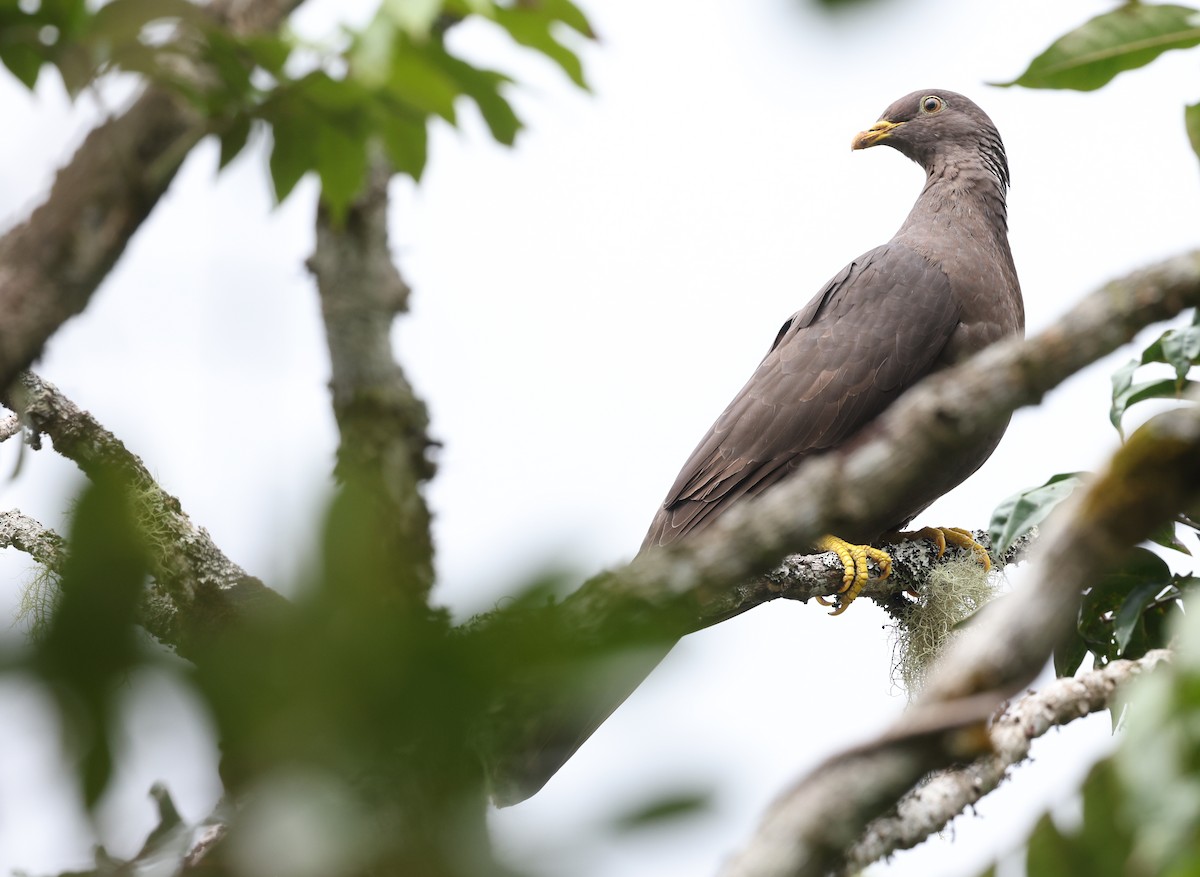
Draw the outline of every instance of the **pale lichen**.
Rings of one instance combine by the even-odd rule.
[[[948,644],[958,632],[959,625],[989,602],[996,595],[999,572],[989,574],[977,560],[967,557],[960,560],[945,561],[932,569],[918,596],[895,615],[896,623],[893,629],[893,681],[907,692],[910,699],[919,693],[930,671]]]

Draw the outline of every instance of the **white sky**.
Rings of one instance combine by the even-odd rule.
[[[530,83],[514,95],[529,128],[514,151],[493,146],[468,111],[461,132],[435,130],[426,181],[394,187],[394,250],[414,292],[413,313],[396,332],[397,353],[432,410],[434,435],[445,444],[432,490],[441,581],[437,595],[463,617],[490,605],[549,564],[585,575],[629,558],[686,454],[755,366],[780,324],[851,258],[891,237],[921,187],[920,169],[887,148],[852,154],[848,142],[898,96],[928,86],[972,95],[1000,127],[1013,171],[1009,224],[1033,333],[1103,280],[1195,245],[1200,224],[1200,175],[1181,125],[1196,56],[1174,53],[1094,94],[993,89],[983,83],[1012,77],[1052,39],[1110,4],[1077,0],[973,4],[941,0],[884,3],[832,20],[793,0],[584,3],[603,40],[584,52],[593,95],[578,94],[545,62],[519,56],[484,28],[461,28],[459,45]],[[314,186],[304,183],[284,207],[272,210],[261,142],[218,177],[214,143],[200,147],[89,309],[55,337],[38,370],[123,439],[237,563],[283,590],[312,556],[311,538],[336,443],[316,295],[301,262],[310,253]],[[771,605],[688,639],[539,795],[493,819],[500,848],[543,873],[590,877],[706,874],[746,838],[769,800],[803,769],[882,728],[904,705],[889,676],[891,657],[884,615],[865,603],[833,621],[814,605]],[[979,474],[924,514],[922,523],[983,527],[998,500],[1053,473],[1095,466],[1117,443],[1107,422],[1108,374],[1125,353],[1075,378],[1037,409],[1019,414],[999,450]],[[90,844],[54,773],[54,729],[35,691],[15,679],[0,684],[0,868],[44,872],[86,864]],[[125,770],[101,822],[111,852],[130,855],[150,824],[149,784],[164,779],[188,819],[205,816],[217,793],[213,747],[186,696],[159,675],[130,684],[140,758]],[[1106,716],[1051,734],[1028,767],[949,834],[872,872],[929,877],[974,873],[1037,816],[1034,802],[1059,801],[1109,738]],[[70,109],[50,74],[33,101],[7,77],[0,85],[10,135],[0,140],[0,207],[9,223],[24,216],[98,113],[94,98]],[[58,527],[79,478],[49,451],[25,456],[14,480],[15,447],[0,447],[0,501]],[[714,812],[679,829],[623,837],[594,829],[670,783],[715,790]],[[15,609],[30,564],[8,551],[0,556],[0,602]],[[299,26],[327,34],[340,4],[309,0]]]

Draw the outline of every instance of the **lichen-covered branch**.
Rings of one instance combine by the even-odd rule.
[[[390,257],[387,222],[389,166],[378,160],[371,169],[366,189],[350,207],[344,220],[337,223],[323,207],[318,210],[316,249],[307,264],[317,280],[330,355],[332,404],[341,435],[336,472],[343,485],[367,503],[399,592],[406,598],[424,605],[433,582],[433,555],[429,513],[421,490],[435,471],[429,455],[428,415],[392,354],[390,331],[395,317],[408,309],[409,289]]]
[[[703,533],[661,551],[647,552],[625,567],[594,578],[561,603],[545,622],[560,628],[562,637],[604,644],[619,640],[630,618],[656,618],[662,638],[678,637],[749,609],[773,597],[760,580],[792,549],[811,544],[824,533],[852,530],[883,530],[904,515],[905,496],[957,448],[971,444],[1007,420],[1013,410],[1038,401],[1061,381],[1130,340],[1140,329],[1200,304],[1200,250],[1167,260],[1110,283],[1088,296],[1040,336],[995,345],[962,365],[932,376],[892,405],[878,420],[870,438],[850,451],[834,452],[809,460],[796,474],[755,501],[730,510]],[[574,734],[560,725],[563,717],[548,710],[544,725],[521,696],[496,706],[499,727],[516,727],[520,732],[503,736],[493,757],[493,780],[510,803],[532,794],[552,775],[597,725],[637,683],[615,688],[617,700],[579,715]],[[1041,662],[1033,669],[1023,666],[1014,678],[1032,679]],[[512,620],[500,611],[485,623],[504,624]],[[859,827],[879,813],[866,808]],[[858,835],[841,839],[839,852]],[[643,676],[657,664],[649,660]],[[1006,645],[1004,632],[994,642]]]
[[[863,831],[930,771],[985,754],[992,743],[985,731],[986,721],[999,704],[1028,684],[1047,662],[1054,646],[1076,621],[1082,591],[1161,525],[1200,499],[1200,406],[1193,405],[1153,417],[1118,450],[1104,472],[1082,489],[1044,529],[1023,591],[983,614],[970,633],[955,642],[930,677],[927,688],[909,711],[876,742],[833,758],[776,800],[751,840],[722,873],[726,877],[796,877],[837,873],[847,866],[847,851],[862,837]],[[851,767],[866,762],[883,777],[891,798],[853,779]]]
[[[198,645],[220,635],[225,626],[250,612],[280,608],[287,602],[226,557],[212,541],[208,533],[188,518],[177,499],[159,487],[141,460],[90,415],[65,397],[56,387],[27,372],[20,375],[12,392],[0,401],[18,413],[36,443],[43,434],[50,437],[57,452],[75,462],[84,473],[92,477],[102,470],[115,471],[127,481],[137,502],[140,521],[148,535],[153,555],[155,585],[144,606],[143,623],[154,636],[186,656]],[[61,559],[61,551],[37,554],[49,531],[44,531],[42,541],[26,539],[24,545],[14,537],[13,545],[31,554],[37,561],[51,567]]]
[[[53,572],[57,573],[65,555],[65,540],[48,527],[16,510],[0,511],[0,548],[12,547],[28,555],[36,562]]]
[[[0,389],[9,386],[21,370],[29,366],[61,324],[84,309],[92,295],[171,182],[189,152],[211,129],[211,122],[174,91],[150,85],[126,111],[96,127],[57,176],[46,199],[24,220],[0,237]],[[275,29],[301,0],[213,0],[208,7],[213,16],[239,35]]]
[[[854,874],[891,853],[916,846],[942,829],[959,814],[1000,785],[1010,768],[1027,759],[1033,741],[1054,727],[1065,725],[1076,719],[1109,708],[1119,687],[1171,657],[1167,650],[1155,650],[1136,660],[1119,660],[1075,677],[1057,679],[1011,704],[988,730],[992,752],[967,765],[939,772],[901,798],[894,811],[872,822],[859,842],[848,851],[843,874]]]

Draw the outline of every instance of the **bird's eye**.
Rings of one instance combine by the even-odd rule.
[[[940,97],[933,95],[929,95],[922,98],[920,105],[922,113],[929,114],[934,114],[942,110],[944,106],[944,102]]]

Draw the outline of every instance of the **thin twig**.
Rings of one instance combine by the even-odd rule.
[[[845,874],[852,874],[898,850],[910,849],[944,828],[952,819],[1000,785],[1010,768],[1027,759],[1032,742],[1052,728],[1068,724],[1078,718],[1109,708],[1118,689],[1131,679],[1170,659],[1170,651],[1159,649],[1135,660],[1118,660],[1078,676],[1057,679],[1011,704],[989,730],[992,753],[967,765],[939,772],[901,798],[894,812],[871,822],[862,839],[847,852]]]

